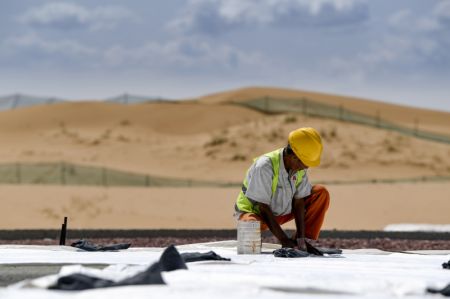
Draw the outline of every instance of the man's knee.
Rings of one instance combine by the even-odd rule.
[[[325,186],[321,185],[314,185],[312,189],[312,194],[314,194],[318,200],[322,201],[322,204],[326,205],[328,207],[330,200],[330,196],[329,192]]]

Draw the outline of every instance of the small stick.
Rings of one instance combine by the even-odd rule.
[[[66,241],[67,222],[67,217],[64,217],[64,222],[61,227],[60,240],[60,244],[58,245],[64,246]]]

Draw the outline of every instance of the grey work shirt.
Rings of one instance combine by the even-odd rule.
[[[272,163],[269,157],[265,156],[259,157],[253,164],[248,171],[247,176],[248,187],[245,193],[246,197],[253,201],[263,203],[269,205],[272,211],[275,216],[285,215],[291,213],[292,201],[293,197],[298,198],[303,198],[310,195],[311,193],[312,186],[309,181],[306,169],[302,180],[297,189],[295,186],[297,171],[290,174],[286,171],[283,158],[283,151],[280,152],[280,167],[277,188],[272,199],[272,181],[274,174]],[[238,218],[241,213],[237,211],[236,215]]]

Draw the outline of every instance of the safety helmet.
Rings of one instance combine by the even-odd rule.
[[[288,139],[289,144],[295,154],[306,166],[310,167],[314,167],[319,165],[323,147],[320,135],[314,128],[308,127],[300,128],[290,132]]]

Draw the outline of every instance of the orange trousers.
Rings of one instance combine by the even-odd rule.
[[[318,185],[314,185],[311,192],[311,195],[305,198],[305,237],[310,239],[317,240],[325,217],[325,214],[329,206],[330,196],[328,190],[324,186]],[[268,226],[264,223],[259,215],[252,213],[243,213],[238,219],[242,221],[261,221],[261,230],[267,230]],[[281,225],[295,218],[295,214],[292,213],[275,217],[276,221]]]

